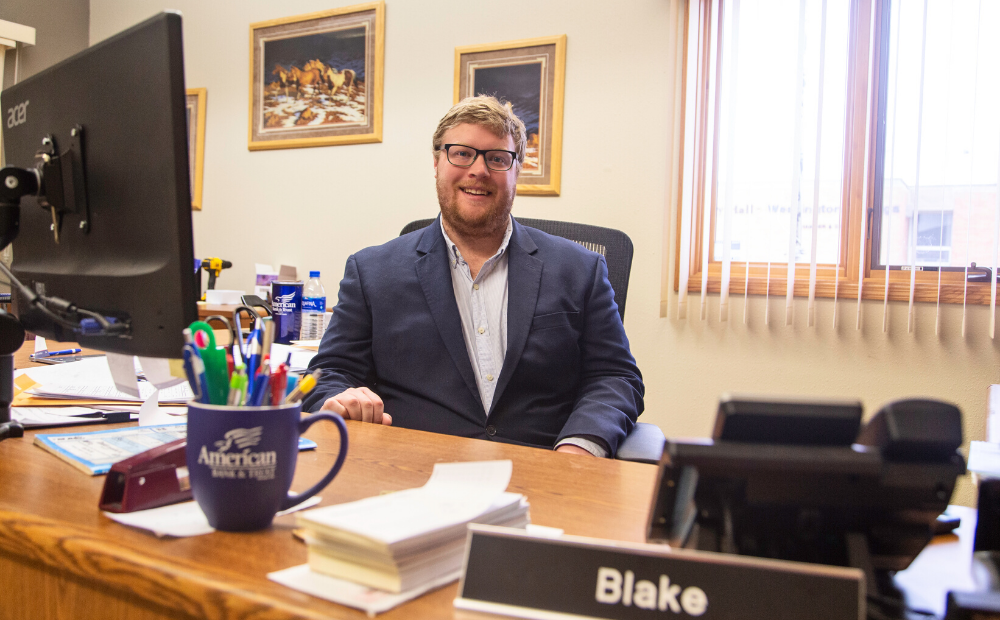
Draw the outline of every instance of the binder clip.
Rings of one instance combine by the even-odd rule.
[[[114,464],[107,475],[99,504],[101,510],[117,513],[122,513],[148,509],[192,499],[186,461],[186,439],[179,439],[134,456]]]

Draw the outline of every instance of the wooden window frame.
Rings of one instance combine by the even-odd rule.
[[[858,299],[859,275],[863,269],[862,298],[884,300],[886,270],[871,268],[871,244],[879,240],[872,223],[877,222],[884,141],[884,122],[865,122],[869,114],[878,121],[885,119],[886,79],[881,79],[887,63],[889,37],[881,35],[888,32],[890,0],[851,0],[847,106],[844,138],[842,234],[840,265],[818,263],[815,297]],[[697,34],[684,27],[683,82],[686,91],[691,77],[699,81],[697,116],[689,122],[682,121],[677,139],[683,144],[689,123],[695,133],[693,154],[681,150],[679,170],[685,170],[685,158],[693,157],[694,180],[681,178],[675,189],[676,204],[681,205],[686,182],[693,182],[687,289],[690,293],[701,292],[705,207],[712,210],[710,238],[715,240],[717,179],[713,178],[710,187],[706,182],[706,145],[709,119],[714,118],[711,170],[714,178],[718,167],[719,113],[708,114],[709,76],[714,74],[717,93],[722,72],[712,70],[707,46],[716,41],[715,58],[722,56],[722,19],[713,19],[713,0],[693,0],[686,4],[684,24],[690,24],[690,10],[699,11],[698,27],[703,41],[708,41],[700,55],[695,77],[687,74],[690,37]],[[990,282],[969,282],[966,287],[964,271],[942,271],[939,297],[937,269],[916,272],[913,300],[924,302],[990,304],[991,288]],[[750,295],[786,295],[787,261],[771,262],[769,280],[767,262],[749,262],[749,279],[746,278],[747,262],[732,261],[729,294],[742,295],[747,281]],[[911,270],[890,269],[888,299],[895,301],[910,300]],[[679,290],[681,262],[682,208],[677,208],[673,290]],[[794,296],[808,297],[810,264],[799,262],[795,267]],[[722,261],[709,258],[707,292],[721,293]],[[679,110],[682,119],[687,118],[686,97],[681,98]],[[868,71],[873,71],[874,94],[868,95]],[[862,212],[866,229],[864,249],[861,245]],[[718,0],[718,10],[724,11],[727,0]]]

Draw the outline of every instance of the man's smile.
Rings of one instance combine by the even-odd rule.
[[[492,193],[484,189],[474,188],[460,188],[462,192],[469,194],[477,196],[486,196]]]

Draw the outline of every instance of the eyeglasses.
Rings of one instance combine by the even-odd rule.
[[[513,165],[517,154],[511,151],[498,149],[482,150],[459,144],[445,144],[438,150],[444,150],[448,160],[452,165],[465,168],[470,167],[474,164],[479,155],[483,155],[487,168],[494,171],[509,171]]]

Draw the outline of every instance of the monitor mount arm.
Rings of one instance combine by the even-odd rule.
[[[35,168],[0,167],[0,250],[6,248],[18,235],[20,224],[20,200],[25,196],[36,196],[40,206],[51,212],[54,240],[58,245],[63,216],[72,213],[80,217],[79,227],[85,233],[89,232],[90,220],[86,192],[86,179],[82,145],[83,127],[78,125],[70,131],[72,139],[70,148],[60,154],[53,136],[47,136],[42,140],[43,148],[36,154],[37,164]],[[55,323],[71,329],[80,334],[128,336],[128,322],[117,322],[100,313],[80,308],[71,302],[55,297],[38,294],[19,281],[5,264],[0,261],[0,272],[9,279],[12,290],[16,288],[26,300],[28,307],[35,308]],[[23,427],[9,418],[13,389],[13,354],[24,340],[24,328],[15,317],[0,310],[0,427],[0,440],[23,435]]]

